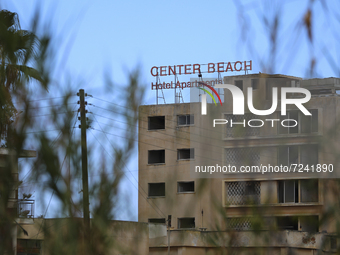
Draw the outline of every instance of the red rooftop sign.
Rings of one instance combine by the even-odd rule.
[[[172,65],[174,66],[162,66],[158,67],[154,66],[151,69],[151,75],[155,77],[158,76],[167,76],[172,75],[191,74],[210,73],[219,72],[217,73],[226,72],[252,70],[252,60],[248,61],[224,62],[215,63],[201,64]]]

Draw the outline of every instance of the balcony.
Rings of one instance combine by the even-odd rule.
[[[18,217],[20,218],[24,218],[33,219],[34,217],[34,208],[35,200],[23,199],[19,200],[18,201]]]

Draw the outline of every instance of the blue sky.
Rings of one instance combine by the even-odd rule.
[[[228,1],[216,0],[212,1],[190,0],[159,1],[153,0],[139,1],[135,0],[123,1],[111,1],[107,0],[95,1],[66,0],[54,1],[21,0],[9,1],[1,1],[1,8],[17,12],[23,29],[28,29],[37,7],[41,10],[43,21],[49,24],[49,28],[55,36],[55,45],[57,49],[54,78],[59,80],[61,84],[71,77],[74,92],[84,87],[86,92],[104,100],[111,101],[114,95],[107,93],[105,86],[104,72],[110,74],[114,83],[122,85],[126,84],[128,72],[139,66],[141,70],[141,81],[146,87],[146,96],[143,104],[152,104],[156,103],[155,92],[151,91],[150,84],[156,80],[150,73],[151,66],[171,65],[252,60],[254,69],[249,73],[265,72],[272,68],[273,73],[278,73],[306,78],[310,77],[309,67],[312,58],[316,59],[314,77],[339,77],[339,40],[340,16],[337,12],[340,8],[339,1],[313,1],[304,0],[276,1],[266,0]],[[119,219],[137,220],[137,156],[135,152],[133,163],[129,164],[130,177],[122,182],[122,197],[130,197],[131,213],[120,213]],[[267,19],[270,25],[276,13],[279,17],[276,56],[272,59],[269,27],[265,25]],[[303,25],[303,17],[310,6],[312,12],[313,44],[309,42],[306,30]],[[167,103],[173,102],[173,91],[166,92]],[[183,81],[189,81],[192,75],[178,77]],[[37,214],[43,214],[44,208],[37,206]],[[183,91],[185,100],[189,100],[189,91]],[[98,138],[104,142],[106,138],[98,133]],[[90,143],[95,141],[93,136],[89,135]],[[61,92],[51,89],[50,94]],[[113,114],[107,113],[107,117],[114,118]],[[211,74],[203,77],[217,77]],[[48,212],[47,216],[54,216]],[[326,6],[321,2],[326,2]]]

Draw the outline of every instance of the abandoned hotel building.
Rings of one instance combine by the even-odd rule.
[[[337,170],[337,158],[340,152],[337,144],[338,136],[336,128],[339,118],[339,101],[340,78],[306,79],[283,75],[269,75],[261,73],[223,77],[223,84],[234,84],[246,94],[248,88],[252,87],[254,109],[271,109],[274,87],[278,88],[278,102],[276,110],[268,116],[256,116],[245,106],[245,115],[233,115],[233,100],[231,92],[227,89],[218,92],[224,96],[223,106],[208,104],[207,115],[201,115],[201,102],[148,105],[139,106],[139,191],[138,222],[161,223],[170,227],[172,236],[181,231],[197,231],[206,234],[221,231],[226,235],[231,231],[250,234],[251,230],[276,231],[292,237],[266,245],[273,248],[272,254],[280,254],[282,247],[294,247],[302,254],[312,254],[313,250],[321,249],[325,235],[329,238],[328,250],[336,249],[336,239],[333,235],[336,231],[336,217],[328,216],[331,208],[338,203]],[[285,87],[298,87],[308,89],[312,99],[303,104],[312,115],[305,115],[294,105],[287,105],[287,115],[281,115],[281,89]],[[217,172],[219,166],[233,166],[239,169],[246,166],[269,167],[281,166],[281,171],[244,173],[236,172]],[[263,247],[265,243],[243,237],[247,240],[243,245],[249,247]],[[305,96],[300,93],[289,93],[287,98],[301,98]],[[215,166],[214,173],[203,172],[204,166]],[[193,249],[195,241],[187,242],[183,239],[183,246]],[[288,172],[282,171],[282,166],[293,167],[297,168]],[[226,125],[213,125],[213,118],[218,119]],[[157,254],[160,248],[156,245],[149,249]],[[196,246],[205,246],[200,238],[201,243]],[[193,239],[198,237],[186,236]],[[197,169],[203,171],[198,174]],[[229,125],[234,122],[234,126]]]

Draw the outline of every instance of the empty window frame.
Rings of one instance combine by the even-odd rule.
[[[298,230],[305,232],[313,233],[318,232],[319,228],[319,218],[317,215],[313,215],[311,216],[303,216],[299,217],[300,229]]]
[[[177,192],[180,193],[190,193],[194,192],[194,190],[195,186],[194,181],[191,181],[187,182],[178,182],[177,185]]]
[[[165,129],[165,116],[152,116],[148,117],[148,130],[154,130]]]
[[[178,218],[178,229],[184,229],[195,228],[195,218],[193,217],[187,217],[185,218]]]
[[[193,125],[194,123],[194,115],[178,115],[177,118],[177,122],[178,126],[184,126]]]
[[[259,85],[259,79],[251,79],[251,85],[253,90],[257,90]]]
[[[318,179],[307,179],[305,180],[284,180],[278,181],[278,203],[314,203],[318,202],[319,190]]]
[[[149,150],[148,153],[148,164],[160,164],[165,163],[165,150]]]
[[[303,180],[300,180],[300,201],[303,203],[314,202],[318,202],[319,200],[318,195],[319,197],[319,191],[318,193],[319,187],[319,183],[317,179],[307,179]]]
[[[166,223],[165,218],[149,218],[148,221],[149,223],[153,223],[164,224]]]
[[[310,145],[290,146],[280,146],[278,149],[278,165],[288,166],[288,167],[292,164],[303,164],[304,167],[310,167],[310,165],[314,165],[318,164],[318,145],[312,144],[308,144]]]
[[[294,127],[285,127],[282,125],[278,125],[278,133],[281,134],[294,134],[301,133],[299,134],[317,133],[318,131],[318,109],[308,109],[308,110],[312,115],[307,116],[305,115],[301,112],[296,110],[291,111],[287,111],[286,116],[282,116],[280,112],[278,113],[280,116],[280,122],[281,122],[286,119],[291,119],[296,121],[286,121],[285,120],[284,125],[289,126],[294,126],[297,121],[297,125]]]
[[[151,197],[164,197],[165,195],[165,183],[149,183],[148,186],[148,196]]]
[[[177,149],[177,159],[179,160],[183,160],[194,159],[194,148],[188,148],[186,149]]]
[[[277,217],[277,225],[278,229],[285,230],[298,230],[298,217],[296,216],[285,216],[281,217]]]
[[[235,86],[239,88],[243,91],[243,80],[235,80]]]

